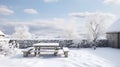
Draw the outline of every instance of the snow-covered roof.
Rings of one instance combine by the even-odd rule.
[[[1,36],[5,36],[5,35],[1,30],[0,32],[0,36],[3,35]]]
[[[109,27],[107,32],[109,33],[110,32],[120,32],[120,19],[118,20],[111,25],[110,28]]]

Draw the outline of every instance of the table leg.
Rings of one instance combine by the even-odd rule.
[[[54,55],[56,56],[58,53],[58,48],[56,46],[55,49]]]
[[[40,56],[40,47],[38,47],[38,53]]]
[[[34,53],[36,57],[37,55],[37,47],[35,47],[35,52]]]

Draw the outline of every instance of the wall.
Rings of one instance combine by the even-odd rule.
[[[115,33],[107,33],[107,37],[109,46],[115,48],[120,48],[120,33],[119,33],[113,32]]]

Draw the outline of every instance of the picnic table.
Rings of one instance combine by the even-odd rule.
[[[34,44],[33,46],[35,49],[35,56],[38,55],[40,55],[40,52],[45,52],[50,51],[54,52],[54,55],[57,55],[57,53],[60,47],[59,48],[59,43],[36,43],[38,44]],[[43,51],[43,49],[44,49],[44,50]]]
[[[66,47],[62,47],[62,49],[59,45],[59,43],[37,43],[32,45],[34,46],[32,47],[30,47],[24,50],[23,52],[23,56],[26,57],[30,54],[31,54],[32,50],[33,51],[35,56],[40,55],[41,52],[54,52],[55,57],[58,53],[58,50],[63,50],[63,53],[65,57],[69,57],[68,56],[69,49]]]

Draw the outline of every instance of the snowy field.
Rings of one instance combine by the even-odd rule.
[[[55,56],[51,54],[52,55],[43,55],[39,57],[28,57],[26,58],[22,57],[22,53],[17,54],[19,55],[9,57],[5,57],[1,56],[0,59],[0,67],[120,67],[120,49],[106,48],[97,48],[97,50],[94,50],[90,48],[83,48],[81,49],[70,49],[69,57],[67,58],[62,57],[64,56]]]

